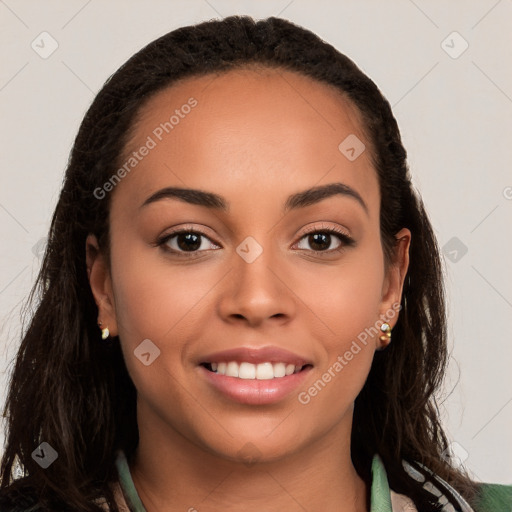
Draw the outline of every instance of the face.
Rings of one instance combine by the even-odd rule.
[[[367,377],[381,332],[377,329],[386,316],[393,327],[407,264],[406,247],[389,266],[385,264],[379,229],[380,196],[377,176],[370,160],[370,142],[365,139],[357,110],[339,93],[307,77],[287,71],[242,70],[185,80],[154,96],[143,109],[126,151],[125,170],[113,191],[110,216],[111,255],[109,268],[100,254],[91,257],[95,237],[89,237],[90,279],[102,320],[113,335],[119,335],[128,371],[137,389],[139,429],[174,432],[208,452],[226,458],[244,458],[250,445],[260,458],[275,459],[305,448],[332,431],[350,433],[353,404]],[[216,196],[193,193],[177,195],[176,189],[192,189]],[[326,193],[304,192],[334,184]],[[408,245],[408,232],[400,233]],[[362,142],[367,149],[358,155]]]

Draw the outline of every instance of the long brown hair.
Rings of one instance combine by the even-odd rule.
[[[137,446],[136,391],[126,369],[118,341],[102,342],[96,323],[98,311],[88,283],[85,258],[85,239],[90,232],[97,236],[102,250],[109,251],[109,197],[99,201],[93,193],[115,173],[138,114],[151,96],[182,78],[221,72],[252,65],[295,71],[336,88],[359,109],[380,185],[381,205],[380,217],[381,237],[388,262],[396,242],[395,235],[403,226],[411,230],[410,265],[404,286],[401,311],[390,348],[375,355],[369,376],[355,403],[352,437],[352,460],[358,472],[369,485],[371,481],[371,459],[376,452],[382,457],[392,489],[410,496],[421,511],[436,510],[430,494],[404,470],[402,461],[422,463],[447,481],[471,503],[475,486],[465,473],[450,466],[443,455],[449,446],[440,422],[435,393],[441,383],[447,360],[445,305],[439,251],[427,214],[412,186],[398,127],[389,104],[374,83],[348,58],[310,32],[285,20],[273,17],[257,22],[247,16],[235,16],[177,29],[152,42],[128,60],[104,85],[84,117],[73,147],[60,197],[51,224],[44,260],[30,299],[37,304],[22,338],[11,380],[5,411],[7,433],[5,453],[2,459],[0,492],[3,502],[20,506],[38,503],[42,510],[100,511],[92,500],[104,496],[112,510],[118,511],[109,485],[116,480],[115,454],[121,448],[129,459]],[[58,460],[44,470],[30,456],[39,443],[46,442],[58,452]],[[13,469],[19,463],[25,478],[12,479]]]

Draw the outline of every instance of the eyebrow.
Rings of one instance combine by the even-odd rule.
[[[323,200],[336,195],[340,195],[352,198],[354,199],[362,206],[366,213],[368,213],[368,208],[365,202],[359,193],[348,185],[341,183],[332,183],[330,184],[314,187],[298,193],[291,195],[287,200],[284,208],[285,212],[291,210],[301,208],[315,204]]]
[[[366,213],[368,213],[368,207],[359,193],[348,185],[341,183],[333,183],[315,187],[290,195],[287,199],[284,206],[284,212],[310,206],[330,197],[337,195],[353,198],[362,206]],[[229,204],[226,199],[219,195],[214,193],[196,189],[173,187],[167,187],[156,192],[146,199],[140,208],[164,199],[177,199],[190,204],[197,205],[217,210],[229,211]]]

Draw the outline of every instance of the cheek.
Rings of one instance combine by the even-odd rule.
[[[124,344],[132,345],[147,338],[160,341],[172,338],[174,343],[179,341],[180,337],[176,335],[185,325],[193,320],[196,311],[200,309],[202,300],[214,286],[217,279],[208,265],[187,266],[168,262],[160,250],[138,242],[128,243],[120,242],[112,252],[113,284],[117,318],[120,336]]]
[[[186,406],[182,402],[187,395],[182,392],[186,377],[186,370],[183,365],[183,355],[192,330],[198,325],[204,325],[204,308],[209,298],[208,293],[222,276],[216,277],[207,265],[189,266],[172,264],[156,249],[135,241],[121,241],[116,245],[113,239],[111,261],[117,325],[127,369],[140,395],[158,410],[171,400],[177,409]],[[142,353],[138,346],[149,347],[151,360],[155,352],[159,355],[146,367],[136,355]],[[144,340],[149,340],[158,348],[158,352]]]
[[[381,334],[379,328],[379,315],[384,274],[384,266],[381,252],[377,246],[365,251],[359,251],[352,256],[346,258],[341,266],[334,272],[317,275],[314,288],[310,286],[309,301],[315,314],[327,328],[326,335],[322,335],[322,349],[320,353],[320,363],[316,372],[316,379],[311,386],[302,390],[302,394],[298,398],[300,403],[316,408],[333,417],[340,414],[353,402],[360,391],[369,373],[375,350],[375,338]],[[329,404],[337,403],[336,407],[329,408]],[[303,283],[304,293],[306,293],[306,283]]]
[[[384,264],[380,246],[372,243],[356,251],[350,252],[338,267],[333,267],[316,275],[314,286],[309,283],[309,290],[306,295],[307,283],[303,283],[305,296],[311,297],[310,301],[319,317],[325,321],[334,337],[336,348],[341,350],[346,343],[355,338],[367,328],[374,325],[379,318],[379,313],[381,305],[384,274]]]

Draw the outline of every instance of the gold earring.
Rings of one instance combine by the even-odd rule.
[[[382,343],[381,344],[381,350],[385,348],[391,341],[391,328],[389,324],[387,323],[383,323],[380,328],[383,333],[379,338],[379,339]]]

